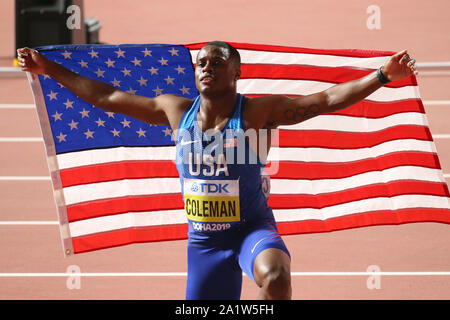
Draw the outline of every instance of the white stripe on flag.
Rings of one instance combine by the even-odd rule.
[[[410,125],[427,126],[427,120],[424,114],[416,112],[403,112],[380,118],[372,119],[368,118],[339,115],[320,115],[295,125],[284,126],[280,126],[279,129],[296,130],[320,130],[346,132],[373,132],[383,130],[392,127],[402,125]]]
[[[376,146],[368,148],[350,149],[337,149],[317,148],[313,147],[309,148],[286,148],[272,147],[268,156],[268,161],[299,161],[316,162],[337,163],[341,163],[366,159],[370,159],[394,152],[410,151],[436,153],[435,145],[430,141],[424,141],[412,139],[399,139],[382,143]]]
[[[435,208],[448,208],[448,198],[444,197],[424,195],[402,195],[388,198],[383,197],[360,200],[332,206],[322,209],[285,209],[274,210],[274,214],[277,222],[299,221],[310,220],[322,220],[359,213],[382,210],[394,210],[420,207]],[[73,222],[69,224],[72,237],[77,237],[97,233],[117,230],[134,227],[143,227],[157,225],[183,224],[187,222],[184,210],[172,210],[168,211],[142,212],[134,212],[100,217]]]
[[[272,79],[242,79],[237,82],[237,91],[243,94],[272,94],[295,95],[306,95],[320,92],[329,88],[335,85],[334,83],[329,83],[316,81],[296,80]],[[364,99],[377,102],[389,102],[408,99],[416,99],[418,95],[416,86],[406,86],[397,88],[382,87]]]
[[[323,220],[354,214],[374,211],[389,210],[395,210],[413,208],[443,208],[448,209],[449,205],[449,201],[447,197],[424,195],[399,195],[401,196],[387,197],[383,197],[373,198],[355,201],[328,207],[321,209],[305,208],[307,209],[278,209],[273,211],[277,222],[312,220]]]
[[[424,141],[413,139],[400,139],[382,143],[373,147],[368,148],[350,149],[336,149],[309,147],[310,148],[287,148],[271,147],[268,158],[269,161],[305,161],[328,162],[336,163],[360,160],[372,158],[394,152],[411,151],[435,153],[436,152],[434,144],[430,141]],[[61,169],[116,162],[138,160],[170,160],[174,161],[175,157],[175,147],[169,147],[165,148],[159,152],[152,152],[152,157],[146,158],[145,156],[147,152],[138,148],[131,148],[121,147],[119,148],[109,149],[104,158],[105,149],[91,150],[70,153],[58,155],[58,159]]]
[[[176,224],[183,224],[187,223],[187,219],[184,210],[172,210],[168,211],[140,212],[133,212],[88,219],[69,223],[70,233],[72,237],[76,237],[101,232],[106,232],[121,229],[136,227],[158,226]]]
[[[67,153],[57,155],[57,159],[59,164],[59,169],[64,169],[89,165],[130,160],[171,160],[175,161],[175,149],[172,145],[168,147],[120,147],[114,148],[89,150]]]
[[[299,180],[281,179],[272,179],[271,184],[271,193],[276,194],[319,194],[338,191],[378,183],[386,183],[392,181],[411,179],[436,182],[443,182],[439,169],[434,169],[409,166],[402,166],[383,170],[364,173],[350,177],[338,179]],[[67,187],[63,189],[66,202],[69,205],[89,201],[119,197],[154,194],[181,193],[180,183],[178,178],[152,178],[148,179],[140,179],[122,180],[96,183]]]
[[[389,57],[372,57],[368,58],[350,57],[330,55],[320,54],[295,53],[262,51],[242,49],[238,49],[241,56],[241,62],[244,64],[268,64],[291,65],[305,65],[325,67],[335,67],[339,66],[348,67],[375,69],[384,64]],[[200,50],[191,50],[192,61],[195,65],[197,55]]]
[[[123,197],[129,195],[144,195],[170,193],[181,193],[180,179],[176,178],[150,178],[148,179],[128,179],[113,181],[88,184],[68,187],[63,189],[66,204],[69,205],[82,202],[108,198]]]
[[[435,169],[412,166],[401,166],[378,171],[373,171],[359,174],[349,177],[337,179],[328,179],[306,180],[300,179],[296,180],[286,179],[271,179],[271,194],[302,194],[317,195],[325,193],[336,192],[356,188],[367,185],[378,184],[401,180],[409,180],[413,179],[418,181],[443,182],[440,169]]]

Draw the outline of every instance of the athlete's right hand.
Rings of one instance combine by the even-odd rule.
[[[18,60],[19,66],[21,70],[38,74],[45,74],[44,67],[47,59],[36,50],[25,47],[23,48],[17,49]]]

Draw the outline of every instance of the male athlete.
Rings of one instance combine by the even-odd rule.
[[[409,57],[405,50],[392,56],[376,71],[362,78],[333,86],[325,91],[293,99],[280,95],[271,95],[254,98],[245,97],[237,93],[236,84],[241,75],[239,52],[227,43],[215,41],[207,44],[200,50],[196,59],[195,78],[199,96],[193,100],[170,94],[150,98],[127,93],[105,83],[80,76],[49,60],[35,50],[27,48],[18,49],[18,61],[22,70],[38,74],[47,74],[84,100],[108,111],[122,113],[153,125],[169,125],[177,134],[177,167],[179,171],[186,214],[189,222],[188,259],[188,272],[186,294],[186,299],[240,299],[243,270],[260,288],[259,299],[291,299],[290,255],[278,233],[272,211],[268,205],[261,186],[261,170],[265,163],[259,158],[254,164],[237,162],[234,154],[229,158],[217,148],[210,148],[212,139],[208,132],[215,132],[215,136],[230,141],[225,133],[252,129],[258,136],[265,129],[274,129],[281,125],[295,124],[318,115],[342,109],[360,101],[388,82],[402,79],[417,73],[414,60]],[[239,140],[232,140],[230,145],[225,142],[224,149],[241,148]],[[245,157],[257,151],[244,144]]]

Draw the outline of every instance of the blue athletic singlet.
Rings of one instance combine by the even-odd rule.
[[[221,131],[203,132],[197,122],[197,116],[200,106],[200,97],[196,98],[189,109],[183,114],[177,134],[176,163],[180,178],[185,210],[189,225],[188,258],[188,277],[186,295],[187,299],[239,299],[242,279],[242,270],[253,280],[253,262],[258,253],[267,248],[280,248],[289,254],[277,231],[271,208],[267,204],[267,199],[262,189],[262,180],[261,175],[264,165],[249,146],[242,117],[244,97],[238,93],[233,114]]]

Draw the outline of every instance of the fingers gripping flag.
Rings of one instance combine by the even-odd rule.
[[[278,128],[279,145],[272,147],[268,158],[271,183],[269,205],[273,208],[280,233],[284,235],[337,230],[364,226],[432,221],[450,223],[449,192],[442,173],[419,95],[416,80],[413,76],[407,79],[390,83],[360,102],[344,110],[319,116],[297,125]],[[150,125],[118,113],[107,112],[82,100],[48,76],[28,74],[35,101],[44,140],[58,214],[64,251],[67,255],[133,243],[183,239],[187,238],[187,227],[178,175],[175,166],[175,150],[170,127]],[[194,68],[196,54],[203,44],[186,45],[78,45],[56,46],[37,48],[45,56],[82,75],[102,81],[129,93],[151,97],[168,93],[193,98],[198,94],[195,87]],[[319,92],[339,83],[362,77],[382,65],[391,52],[356,50],[325,50],[233,43],[240,52],[242,59],[242,75],[238,83],[238,92],[250,97],[272,94],[282,94],[293,97]]]

